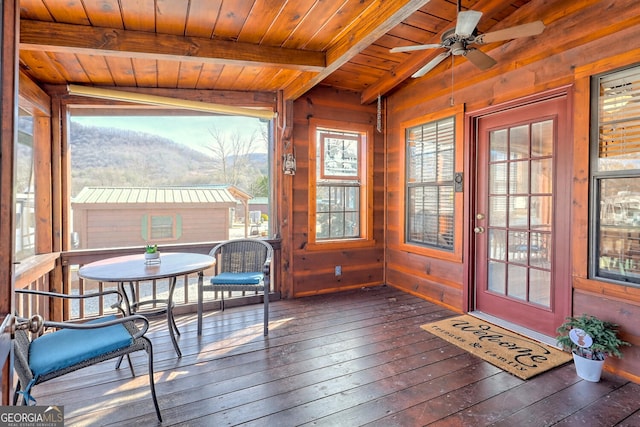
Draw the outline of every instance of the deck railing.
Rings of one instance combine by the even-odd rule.
[[[82,279],[77,274],[80,267],[91,262],[112,257],[142,253],[140,247],[91,250],[78,250],[34,256],[16,266],[15,281],[16,290],[23,288],[84,295],[94,292],[117,288],[117,283],[99,282]],[[20,315],[27,316],[37,313],[48,319],[55,320],[66,320],[90,317],[116,312],[115,304],[116,298],[112,296],[89,299],[80,303],[76,301],[72,303],[68,301],[54,305],[46,298],[23,295],[16,295],[16,310]],[[174,313],[179,314],[195,312],[197,303],[197,274],[178,276],[173,298],[175,305]],[[134,282],[136,293],[140,299],[159,299],[168,291],[169,285],[168,279]],[[161,252],[184,252],[208,254],[217,242],[161,246]],[[274,256],[272,262],[271,292],[277,298],[279,294],[277,275],[279,262],[280,246],[278,241],[268,241],[274,246]],[[220,295],[210,292],[205,294],[205,310],[218,308]],[[232,297],[245,297],[248,302],[257,297],[235,292]],[[205,277],[213,275],[214,270],[205,270]]]

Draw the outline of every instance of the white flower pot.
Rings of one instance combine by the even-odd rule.
[[[601,375],[604,363],[604,361],[587,359],[578,355],[573,352],[573,357],[577,375],[581,378],[587,381],[594,382],[599,382]]]
[[[145,258],[145,263],[148,264],[155,264],[160,262],[160,255],[159,251],[154,253],[146,253],[144,254]]]

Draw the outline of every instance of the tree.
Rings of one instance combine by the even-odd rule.
[[[269,180],[267,176],[261,176],[256,179],[248,190],[255,197],[269,197]]]
[[[211,151],[214,158],[215,165],[213,173],[217,181],[246,189],[253,187],[256,176],[263,176],[259,166],[256,163],[254,154],[257,148],[261,145],[266,145],[268,134],[259,128],[253,131],[251,135],[243,137],[238,129],[226,133],[214,126],[208,130],[212,138],[212,142],[207,148]]]

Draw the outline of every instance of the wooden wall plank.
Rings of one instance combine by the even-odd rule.
[[[457,105],[465,104],[465,110],[471,115],[491,106],[529,97],[547,90],[570,85],[573,89],[571,103],[571,140],[560,143],[559,150],[566,150],[572,160],[563,182],[558,184],[572,191],[558,192],[572,199],[567,204],[571,204],[571,253],[567,256],[572,265],[573,313],[590,312],[614,319],[622,325],[626,338],[634,343],[640,341],[640,334],[637,329],[637,316],[640,305],[640,293],[637,287],[608,283],[587,279],[589,172],[589,76],[625,65],[637,63],[640,52],[640,3],[627,0],[613,3],[604,9],[601,2],[589,1],[569,5],[533,0],[526,7],[543,19],[548,28],[534,40],[516,40],[488,52],[498,61],[497,67],[481,73],[467,61],[456,59],[452,87],[450,63],[445,63],[421,79],[412,80],[388,98],[388,139],[386,155],[387,166],[387,283],[441,303],[456,311],[472,309],[473,296],[468,281],[473,279],[467,272],[471,266],[428,258],[418,261],[397,250],[403,238],[401,204],[399,200],[403,179],[399,146],[404,140],[401,124],[423,115],[447,109],[451,95]],[[640,360],[634,350],[629,357],[608,364],[615,372],[636,380],[640,371]],[[473,148],[466,139],[465,176],[474,174]],[[424,274],[427,259],[431,262],[431,274]],[[465,260],[473,259],[473,254],[466,249],[464,255]],[[465,200],[473,201],[473,195],[466,194]],[[465,248],[471,245],[466,237]]]
[[[293,139],[297,160],[297,174],[293,177],[292,214],[290,222],[292,256],[289,268],[291,287],[293,296],[330,292],[383,283],[384,201],[384,185],[383,140],[381,134],[374,132],[374,160],[373,225],[373,244],[367,247],[322,249],[318,248],[311,250],[307,249],[309,212],[314,206],[309,206],[308,194],[309,176],[309,150],[310,138],[309,131],[311,118],[328,120],[344,123],[346,129],[350,123],[373,125],[376,119],[375,106],[365,106],[358,104],[359,94],[327,88],[316,88],[301,98],[294,102],[294,118]],[[342,276],[336,276],[333,268],[337,265],[342,266]]]

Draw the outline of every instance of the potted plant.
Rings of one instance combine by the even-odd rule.
[[[160,262],[160,253],[158,249],[157,245],[151,245],[149,244],[145,246],[145,262],[148,264]]]
[[[564,349],[572,352],[578,376],[588,381],[599,382],[606,355],[621,358],[622,354],[620,348],[631,344],[618,338],[618,324],[602,320],[594,316],[584,314],[578,317],[567,317],[565,322],[557,329],[558,336],[556,338],[559,345]]]

